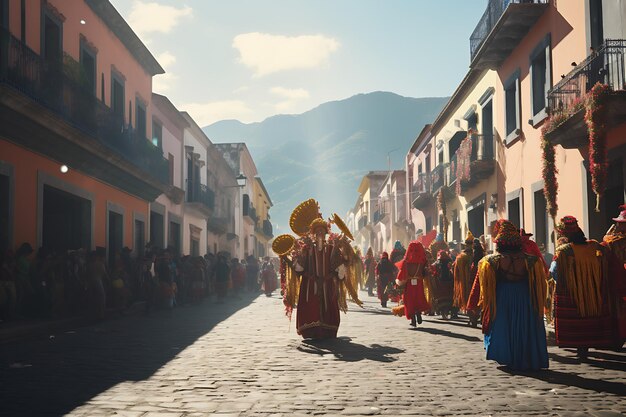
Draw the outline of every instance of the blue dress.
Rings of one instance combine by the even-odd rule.
[[[484,343],[486,351],[486,358],[507,366],[514,370],[536,370],[548,367],[548,357],[546,336],[543,317],[539,316],[533,307],[530,296],[528,280],[510,281],[499,279],[496,286],[496,316],[491,324],[489,332],[484,336]]]

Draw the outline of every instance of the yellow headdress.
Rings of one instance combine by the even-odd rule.
[[[337,213],[334,213],[331,222],[335,224],[340,229],[343,234],[351,240],[355,240],[352,234],[347,226]]]
[[[467,234],[465,241],[465,245],[471,246],[473,244],[474,238],[474,237],[471,231],[468,231]]]
[[[318,218],[322,219],[317,201],[313,199],[309,199],[298,205],[293,211],[290,217],[290,226],[294,233],[301,237],[309,233],[310,227],[313,221]]]
[[[293,247],[295,242],[295,238],[288,234],[283,234],[276,237],[272,243],[272,249],[278,256],[282,256],[290,252]]]

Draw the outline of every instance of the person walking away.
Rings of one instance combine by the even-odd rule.
[[[462,252],[456,257],[453,268],[454,272],[454,298],[453,302],[454,310],[452,314],[452,318],[457,318],[458,316],[457,312],[460,310],[465,312],[474,277],[471,272],[472,259],[473,253],[473,245],[474,237],[469,230],[464,242]]]
[[[441,249],[437,255],[437,260],[432,264],[431,271],[431,285],[433,304],[433,310],[438,311],[444,320],[447,320],[452,310],[452,306],[454,289],[454,282],[452,268],[452,261],[446,249]]]
[[[610,290],[613,295],[613,299],[610,305],[614,307],[612,313],[617,326],[616,337],[616,346],[621,347],[626,340],[626,205],[622,205],[618,208],[621,210],[618,216],[612,219],[615,223],[606,235],[604,236],[602,244],[609,249],[609,276],[611,280]]]
[[[476,287],[474,287],[467,306],[470,311],[482,307],[482,329],[487,360],[493,360],[514,370],[536,370],[548,368],[549,364],[543,314],[547,291],[545,270],[542,262],[535,257],[525,254],[522,250],[521,237],[513,222],[503,221],[495,238],[496,250],[494,254],[484,257],[478,264],[478,276],[480,287],[480,295],[475,295]]]
[[[256,293],[259,291],[259,264],[257,260],[253,255],[249,255],[246,259],[246,282],[248,291]]]
[[[217,303],[223,303],[227,292],[230,276],[230,268],[224,254],[218,253],[217,257],[217,261],[215,267],[215,283],[216,287]]]
[[[558,237],[566,237],[569,242],[558,247],[555,256],[556,264],[555,327],[556,345],[562,348],[576,348],[580,359],[586,359],[589,348],[609,348],[614,346],[614,326],[609,307],[608,249],[594,240],[588,240],[578,225],[577,219],[572,216],[564,216],[556,226]]]
[[[239,262],[239,258],[233,258],[231,262],[231,274],[233,293],[234,297],[238,299],[241,298],[240,293],[243,289],[245,285],[246,276],[245,275],[245,269]]]
[[[375,294],[373,294],[375,283],[375,274],[376,262],[373,255],[373,251],[371,247],[369,247],[364,262],[364,270],[366,277],[366,283],[365,285],[367,289],[369,297]]]
[[[87,262],[86,278],[87,292],[87,303],[89,315],[93,318],[100,320],[105,318],[105,313],[106,301],[105,282],[109,280],[105,264],[103,251],[98,249],[89,254]]]
[[[262,265],[261,269],[261,273],[262,287],[264,292],[267,297],[270,297],[276,288],[277,274],[273,264],[268,256],[266,256]]]
[[[431,308],[425,297],[423,280],[427,272],[427,261],[425,251],[423,246],[420,242],[414,241],[409,244],[403,260],[396,264],[399,270],[396,280],[396,283],[399,287],[404,288],[403,295],[404,316],[409,320],[412,327],[422,323],[421,313],[427,311]]]
[[[378,277],[377,288],[377,294],[380,301],[382,307],[386,309],[388,299],[387,288],[390,282],[392,282],[394,278],[397,273],[397,269],[395,265],[389,260],[389,256],[387,252],[383,252],[381,258],[380,262],[376,265],[376,276]]]

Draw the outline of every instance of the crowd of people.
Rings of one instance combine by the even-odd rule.
[[[202,256],[180,256],[170,248],[161,249],[148,244],[144,249],[142,256],[132,256],[132,252],[127,246],[114,256],[108,256],[104,247],[89,252],[85,250],[53,251],[42,247],[36,253],[29,243],[23,243],[17,250],[0,253],[0,322],[20,319],[58,318],[72,316],[89,316],[96,319],[103,318],[107,309],[123,312],[126,308],[137,302],[142,302],[148,312],[158,309],[170,310],[177,306],[196,303],[215,295],[218,302],[223,303],[228,292],[235,298],[245,291],[258,293],[262,291],[270,297],[277,287],[277,260],[266,257],[261,261],[251,255],[242,260],[232,258],[224,252]]]
[[[481,322],[486,358],[515,370],[537,370],[548,368],[548,359],[545,323],[554,323],[557,346],[564,348],[576,348],[580,358],[586,358],[589,348],[620,349],[626,340],[626,205],[620,207],[620,212],[601,242],[587,239],[574,216],[564,216],[556,227],[557,243],[554,255],[539,247],[529,234],[506,219],[497,220],[492,231],[494,251],[488,250],[483,237],[477,239],[469,232],[460,249],[445,242],[441,233],[427,248],[418,241],[410,242],[406,249],[398,241],[390,254],[384,252],[376,256],[370,247],[363,258],[359,249],[349,245],[350,233],[340,219],[322,220],[316,200],[309,200],[295,209],[289,222],[299,238],[283,235],[278,240],[287,243],[274,248],[281,258],[281,285],[288,317],[297,306],[297,331],[304,338],[335,338],[339,324],[339,311],[347,311],[346,300],[350,298],[360,306],[357,288],[379,298],[381,307],[386,308],[389,300],[399,303],[390,309],[394,315],[407,317],[412,328],[422,324],[422,314],[439,315],[445,320],[466,314],[468,326],[476,327]],[[331,233],[331,223],[338,224],[343,234]]]

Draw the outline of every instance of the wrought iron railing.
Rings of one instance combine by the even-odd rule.
[[[358,222],[358,228],[359,230],[365,227],[368,223],[368,219],[367,214],[365,214],[361,216]]]
[[[268,237],[273,237],[273,228],[271,222],[268,220],[264,220],[263,223],[263,234]]]
[[[471,134],[472,145],[471,162],[485,160],[490,160],[494,158],[494,138],[493,134]]]
[[[480,47],[495,26],[498,21],[505,11],[509,4],[545,4],[549,2],[549,0],[489,0],[487,7],[485,11],[471,35],[470,38],[470,52],[471,60],[473,60]]]
[[[200,203],[204,205],[210,209],[214,209],[215,196],[213,191],[205,185],[200,183],[199,181],[195,181],[187,178],[186,201],[192,203]]]
[[[457,153],[455,153],[450,159],[450,161],[448,167],[448,183],[446,184],[450,185],[454,184],[457,178]]]
[[[429,193],[430,191],[430,174],[428,173],[420,173],[418,176],[417,180],[414,182],[413,187],[413,192],[414,192],[418,194]]]
[[[578,65],[548,92],[548,104],[551,114],[565,111],[572,112],[582,109],[584,97],[596,83],[607,84],[612,91],[626,89],[625,57],[626,51],[626,40],[606,40],[599,50],[594,52]]]
[[[432,185],[432,192],[435,192],[445,185],[445,178],[444,165],[439,163],[432,171],[431,177]]]
[[[80,65],[66,54],[63,60],[48,62],[21,41],[10,34],[6,29],[0,28],[0,82],[11,86],[55,113],[77,129],[90,136],[163,183],[169,184],[169,165],[161,150],[124,123],[123,116],[117,115],[91,92],[81,78]]]

